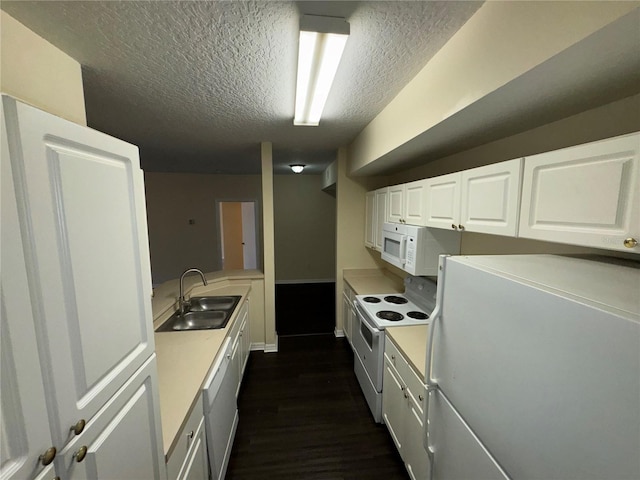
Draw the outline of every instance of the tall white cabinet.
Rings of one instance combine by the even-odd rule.
[[[22,354],[29,348],[27,366],[42,373],[41,387],[32,392],[18,388],[10,401],[2,402],[2,417],[46,418],[39,421],[49,433],[51,447],[56,448],[55,469],[62,478],[160,478],[165,476],[160,427],[150,295],[151,287],[143,180],[136,147],[83,126],[67,121],[2,96],[4,122],[2,166],[3,198],[2,223],[18,224],[7,243],[3,227],[2,257],[15,259],[2,267],[3,334],[6,321],[10,334],[7,351]],[[21,439],[20,421],[3,423],[3,434],[8,441],[2,451],[2,478],[23,478],[4,467],[23,454],[31,460],[29,477],[38,473],[41,464],[31,458],[43,453]],[[2,368],[11,371],[15,361],[6,358],[3,347]],[[30,332],[28,341],[16,334],[21,326]],[[23,287],[16,293],[15,279],[22,279]],[[12,369],[18,381],[24,381],[23,375]],[[15,306],[17,294],[21,300],[21,310]]]

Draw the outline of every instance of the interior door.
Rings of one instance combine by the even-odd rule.
[[[220,202],[222,225],[223,247],[223,270],[229,270],[244,269],[244,256],[243,239],[242,216],[242,202]]]
[[[53,441],[58,447],[66,442],[70,427],[81,419],[88,421],[144,362],[154,351],[151,308],[151,284],[143,180],[139,164],[137,147],[15,101],[3,96],[11,158],[19,203],[21,228],[30,243],[25,251],[33,310],[46,387]]]

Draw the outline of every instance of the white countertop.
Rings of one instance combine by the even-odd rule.
[[[343,277],[345,281],[354,291],[358,295],[397,293],[404,293],[404,287],[403,279],[386,270],[378,269],[345,269],[343,272]]]
[[[205,287],[207,295],[242,295],[241,299],[226,327],[218,330],[183,331],[177,332],[156,332],[154,336],[158,370],[158,382],[160,401],[160,410],[165,458],[168,459],[174,447],[177,436],[189,416],[201,390],[208,373],[226,337],[237,319],[240,308],[250,291],[250,284],[233,286],[221,281]],[[154,323],[156,328],[172,314],[173,308],[158,317]],[[223,279],[239,277],[232,277],[227,273]]]
[[[426,356],[428,333],[429,325],[418,325],[416,326],[390,327],[386,328],[386,333],[392,340],[420,378],[424,379],[426,370]]]

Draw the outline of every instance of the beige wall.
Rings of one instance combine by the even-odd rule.
[[[218,175],[163,173],[145,172],[145,182],[152,274],[154,284],[179,277],[186,268],[196,267],[206,271],[216,271],[222,269],[220,261],[219,222],[216,201],[222,200],[235,201],[256,201],[256,213],[259,225],[257,233],[258,241],[258,268],[260,268],[262,239],[260,215],[262,191],[261,193],[261,175]],[[196,222],[192,225],[188,224],[190,219]]]
[[[355,172],[503,86],[565,49],[576,43],[637,7],[639,2],[503,2],[491,1],[485,3],[474,15],[359,135],[350,147],[350,171]],[[567,28],[567,19],[571,19],[571,28]]]
[[[11,17],[5,11],[0,11],[0,90],[26,103],[76,123],[86,125],[86,119],[81,69],[80,64]]]
[[[316,280],[335,280],[335,263],[336,201],[334,197],[322,191],[322,175],[278,175],[274,176],[274,215],[275,237],[275,281]]]

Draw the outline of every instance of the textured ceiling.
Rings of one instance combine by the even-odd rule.
[[[319,2],[169,1],[14,2],[2,0],[1,8],[82,64],[88,125],[139,146],[144,170],[222,173],[260,173],[260,141],[273,141],[275,173],[285,173],[290,162],[309,164],[311,173],[318,173],[334,160],[336,148],[348,144],[374,118],[480,6],[482,2],[424,1]],[[351,24],[351,34],[319,127],[294,127],[292,123],[294,105],[298,26],[300,14],[342,16]]]

